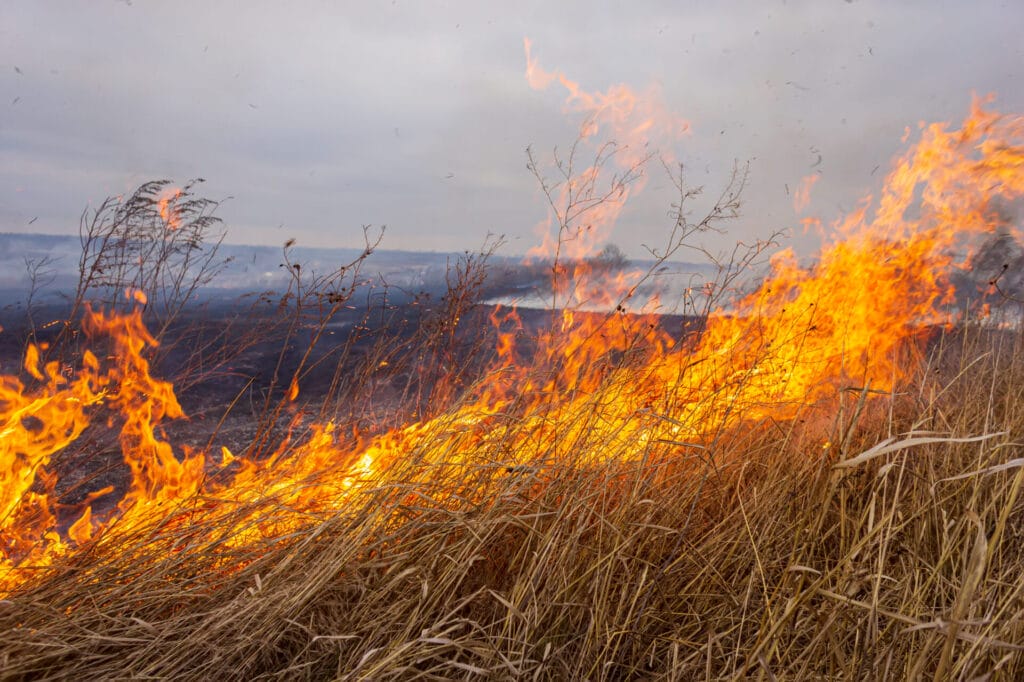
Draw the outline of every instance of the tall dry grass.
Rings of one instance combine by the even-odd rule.
[[[777,679],[1020,679],[1024,674],[1024,507],[1019,498],[1024,469],[1018,443],[1024,424],[1024,350],[1020,333],[968,327],[940,334],[920,375],[892,396],[852,390],[785,423],[766,421],[726,432],[706,451],[653,442],[641,461],[625,461],[599,428],[566,434],[579,461],[511,461],[499,438],[476,442],[456,422],[436,421],[437,436],[335,509],[255,545],[236,547],[222,530],[255,511],[194,498],[167,516],[191,520],[106,534],[52,577],[0,602],[0,668],[4,679]],[[286,511],[272,496],[254,503],[265,528]],[[432,442],[486,448],[457,459],[430,450]],[[580,410],[584,423],[597,412]]]

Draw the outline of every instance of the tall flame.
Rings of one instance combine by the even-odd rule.
[[[567,112],[584,115],[579,134],[581,140],[596,141],[595,163],[569,179],[559,187],[556,205],[565,206],[572,202],[572,197],[582,197],[597,184],[605,163],[612,165],[620,175],[641,169],[652,154],[661,153],[670,162],[672,146],[690,130],[689,122],[673,113],[665,103],[658,88],[652,85],[646,92],[640,93],[623,84],[613,85],[604,92],[590,92],[560,71],[545,71],[533,56],[531,40],[524,38],[527,83],[536,90],[545,90],[557,81],[566,91],[565,108]],[[621,191],[600,202],[585,202],[586,225],[578,237],[562,240],[546,225],[542,235],[544,240],[530,255],[549,256],[559,250],[569,259],[581,259],[593,254],[609,233],[629,197],[642,189],[644,177],[639,173],[634,182],[622,184]],[[558,216],[563,228],[570,217]],[[609,143],[614,145],[613,149],[604,148]]]

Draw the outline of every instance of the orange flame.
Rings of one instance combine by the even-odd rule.
[[[652,154],[660,153],[671,162],[672,146],[690,130],[689,122],[671,112],[665,104],[658,88],[652,85],[645,93],[638,93],[624,84],[613,85],[604,92],[589,92],[563,73],[545,71],[533,56],[531,40],[524,38],[527,81],[531,88],[544,91],[556,81],[568,92],[564,105],[568,112],[581,113],[585,117],[580,129],[580,139],[596,138],[599,134],[614,145],[614,151],[603,160],[610,161],[621,173],[640,168]],[[624,186],[621,194],[591,207],[586,212],[586,224],[582,238],[565,240],[557,245],[558,235],[551,234],[550,226],[546,226],[541,235],[545,240],[540,246],[530,251],[530,255],[549,256],[561,248],[569,259],[581,259],[593,254],[598,246],[607,236],[630,195],[643,188],[642,174],[633,184]],[[559,190],[559,205],[565,205],[570,196],[578,196],[596,183],[601,173],[602,151],[600,147],[594,152],[599,161],[566,182]]]
[[[532,54],[532,42],[524,37],[524,50],[527,63],[526,76],[529,86],[536,90],[544,90],[557,80],[568,92],[565,106],[568,111],[582,113],[586,116],[580,132],[585,137],[592,137],[603,131],[607,137],[627,146],[627,163],[639,162],[648,153],[644,148],[648,141],[668,140],[673,142],[689,132],[689,122],[671,112],[664,103],[658,88],[653,86],[640,95],[624,84],[614,85],[605,92],[587,92],[578,83],[559,71],[549,72],[542,69]]]
[[[177,231],[181,226],[181,210],[176,204],[179,198],[183,196],[182,190],[178,188],[167,188],[162,192],[162,196],[158,199],[157,204],[158,211],[167,231]]]
[[[793,204],[795,212],[801,213],[809,206],[811,198],[811,191],[814,186],[821,176],[817,174],[813,174],[807,176],[802,179],[794,194]]]

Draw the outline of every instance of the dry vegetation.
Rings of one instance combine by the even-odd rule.
[[[625,461],[605,450],[602,464],[542,460],[510,466],[498,440],[468,461],[449,462],[437,453],[411,452],[381,482],[358,491],[333,513],[302,528],[243,548],[229,546],[220,529],[234,525],[225,515],[251,516],[252,508],[197,514],[195,507],[215,508],[216,500],[196,498],[173,512],[192,522],[144,528],[108,543],[103,537],[48,578],[0,603],[0,663],[7,679],[224,678],[476,679],[481,678],[592,679],[863,678],[1018,679],[1023,673],[1024,622],[1021,461],[1013,458],[1024,417],[1018,389],[1024,376],[1020,334],[963,329],[937,340],[928,369],[895,397],[849,392],[834,404],[808,410],[788,424],[768,421],[726,433],[702,451],[654,444],[643,461]],[[581,454],[608,447],[600,429],[582,430],[570,447]],[[265,520],[282,513],[272,497],[254,503]],[[968,440],[936,436],[927,432],[976,436]],[[578,418],[599,419],[599,409]]]

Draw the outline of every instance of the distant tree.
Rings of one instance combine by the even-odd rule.
[[[609,243],[595,256],[588,260],[591,266],[595,271],[613,272],[621,270],[629,265],[629,261],[622,249],[613,243]]]

